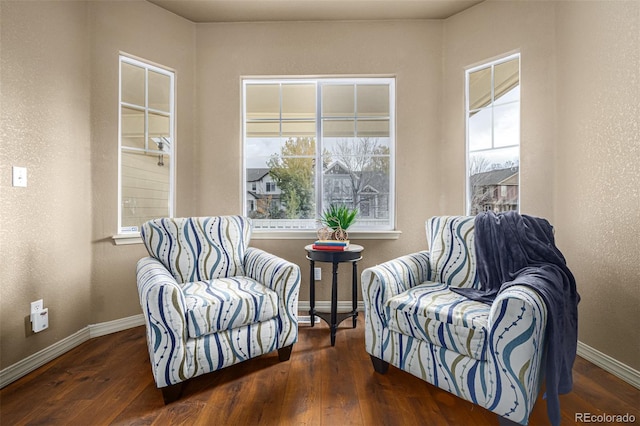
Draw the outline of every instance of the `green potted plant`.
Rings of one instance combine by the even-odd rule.
[[[347,239],[346,231],[355,221],[358,211],[357,207],[352,209],[344,205],[332,204],[324,210],[320,218],[320,222],[325,226],[333,230],[333,239],[341,239],[339,240]]]

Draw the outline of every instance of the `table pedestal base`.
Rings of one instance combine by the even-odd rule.
[[[358,314],[357,311],[340,313],[336,313],[336,323],[332,325],[331,313],[320,312],[314,311],[310,313],[311,317],[317,316],[322,319],[330,326],[331,334],[331,346],[335,346],[335,340],[336,332],[338,325],[348,318],[353,317],[353,324],[352,328],[356,328],[357,324],[357,318]],[[314,324],[312,321],[311,325],[313,328]]]
[[[315,311],[315,276],[314,272],[315,266],[315,261],[309,257],[311,273],[310,276],[310,313],[311,326],[313,327],[315,323],[315,315],[321,318],[330,326],[331,336],[331,346],[335,346],[335,341],[336,331],[339,324],[346,319],[351,317],[353,320],[353,329],[357,324],[357,262],[360,258],[346,260],[352,263],[353,267],[352,288],[352,311],[348,312],[337,312],[337,274],[339,261],[332,262],[333,266],[332,282],[331,313],[320,312]]]

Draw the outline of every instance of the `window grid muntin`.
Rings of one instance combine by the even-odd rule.
[[[139,227],[123,227],[122,222],[123,217],[122,213],[123,202],[122,195],[122,152],[161,154],[168,157],[169,167],[169,189],[167,210],[169,217],[173,217],[174,213],[175,187],[175,146],[176,142],[175,133],[175,72],[123,54],[119,57],[119,85],[118,98],[119,102],[118,121],[118,211],[117,225],[118,234],[134,234],[139,232]],[[129,147],[122,144],[122,107],[139,110],[144,112],[144,148]],[[123,80],[122,75],[123,63],[139,67],[144,70],[144,99],[145,105],[139,105],[128,102],[123,102]],[[164,111],[149,107],[149,74],[150,70],[169,77],[169,111]],[[169,138],[171,142],[168,150],[149,149],[149,112],[169,117]]]
[[[505,145],[499,147],[495,147],[495,126],[494,107],[499,106],[518,104],[518,120],[519,134],[521,131],[521,111],[520,107],[521,101],[520,93],[517,100],[495,104],[495,67],[515,59],[518,59],[518,87],[521,87],[521,53],[515,53],[499,59],[492,61],[470,68],[465,71],[465,126],[466,152],[466,179],[465,206],[466,214],[470,214],[471,208],[471,197],[470,170],[471,154],[486,152],[504,151],[517,148],[518,152],[517,158],[519,167],[521,139],[520,134],[519,135],[517,144]],[[470,137],[469,132],[469,121],[471,114],[488,109],[491,113],[491,147],[471,150],[469,146]],[[491,68],[491,98],[489,104],[484,107],[471,109],[469,106],[470,98],[469,88],[470,74],[487,68]],[[521,174],[518,172],[518,192],[517,207],[519,212],[520,206],[520,196],[521,192],[520,179]]]

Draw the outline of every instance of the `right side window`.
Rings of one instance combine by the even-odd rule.
[[[497,212],[512,210],[519,211],[519,170],[520,148],[520,55],[516,54],[505,58],[478,66],[466,71],[466,119],[467,151],[467,214],[473,215],[490,210]]]

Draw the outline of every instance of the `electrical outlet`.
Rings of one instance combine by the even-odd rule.
[[[321,268],[319,267],[315,267],[314,270],[314,279],[317,280],[321,280]]]
[[[30,313],[33,322],[34,315],[42,311],[43,309],[43,299],[42,299],[32,302],[31,303],[31,309]]]

